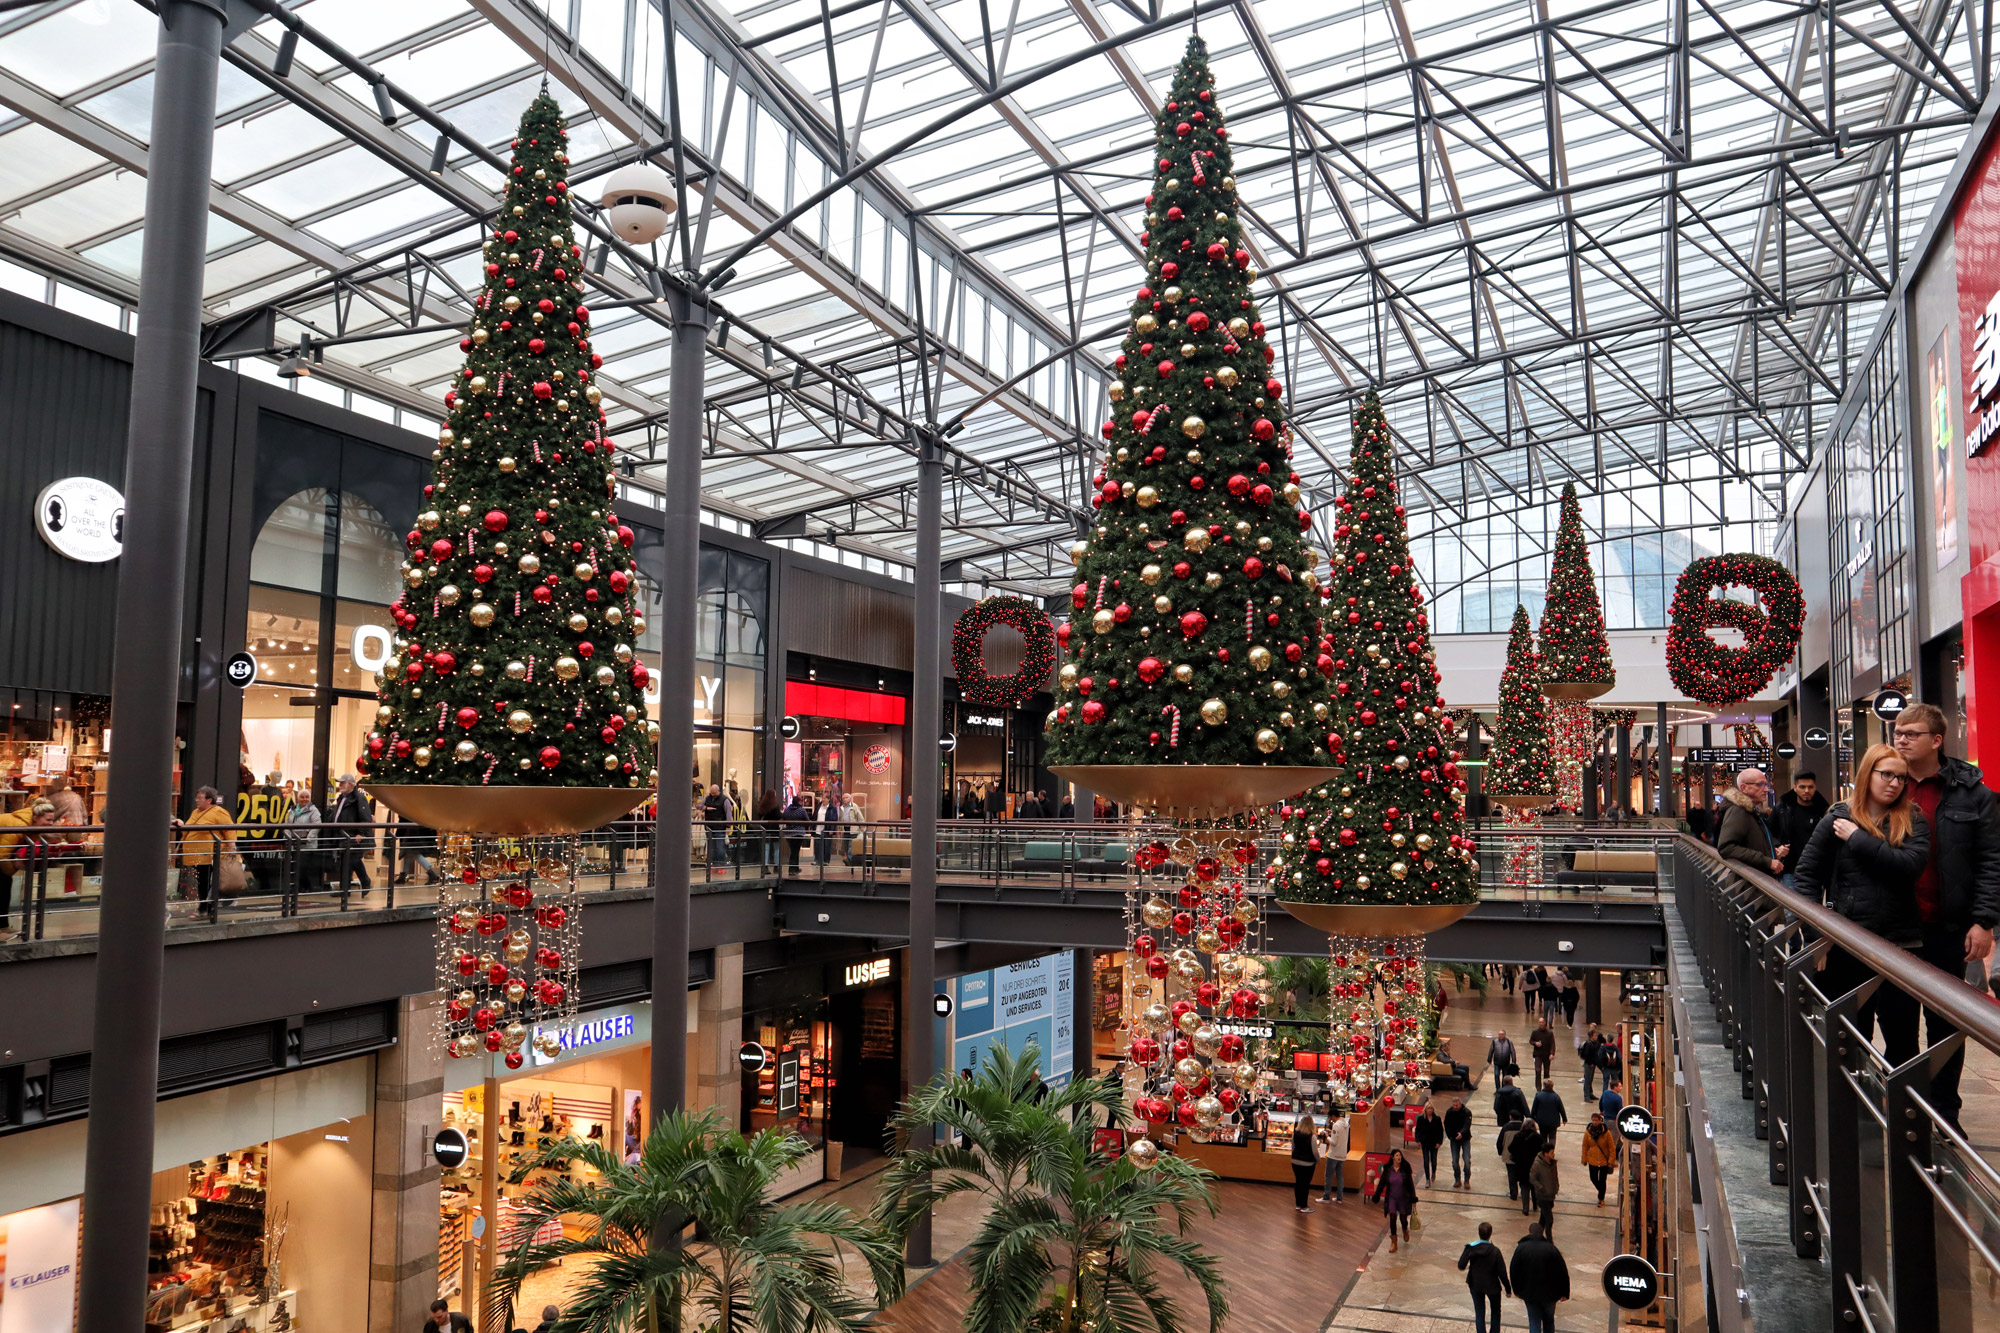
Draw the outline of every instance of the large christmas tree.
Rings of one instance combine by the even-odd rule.
[[[1551,753],[1548,711],[1539,683],[1543,668],[1534,644],[1528,611],[1517,604],[1508,641],[1506,665],[1500,679],[1496,737],[1490,749],[1483,788],[1489,796],[1540,796],[1554,798],[1556,787]]]
[[[1110,453],[1094,480],[1098,522],[1078,548],[1073,621],[1058,631],[1069,652],[1047,727],[1052,764],[1326,764],[1329,655],[1322,642],[1315,585],[1279,379],[1250,288],[1254,275],[1242,238],[1228,132],[1215,99],[1204,43],[1192,37],[1159,120],[1153,191],[1146,199],[1147,279],[1137,288],[1111,394],[1116,414],[1103,426]]]
[[[1282,851],[1274,870],[1279,896],[1287,901],[1352,904],[1438,905],[1472,902],[1477,895],[1475,856],[1463,829],[1462,782],[1451,746],[1448,716],[1440,698],[1422,590],[1413,565],[1393,465],[1393,447],[1378,399],[1370,392],[1356,413],[1346,492],[1338,501],[1337,546],[1330,583],[1334,693],[1329,726],[1344,773],[1284,808]]]
[[[399,632],[381,677],[377,721],[358,764],[372,783],[641,787],[653,783],[652,743],[643,694],[649,676],[633,647],[641,634],[629,529],[619,524],[613,506],[615,474],[592,373],[603,361],[589,348],[589,312],[582,302],[582,251],[572,242],[566,137],[558,105],[543,92],[522,118],[502,208],[484,245],[484,279],[457,384],[444,398],[449,412],[402,573],[407,588],[391,609]]]
[[[1545,690],[1553,697],[1589,698],[1608,690],[1616,681],[1598,590],[1590,564],[1577,491],[1573,482],[1565,487],[1561,501],[1558,531],[1539,634]]]

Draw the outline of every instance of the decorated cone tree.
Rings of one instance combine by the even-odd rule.
[[[1343,776],[1320,784],[1285,808],[1281,856],[1273,868],[1280,899],[1299,902],[1401,905],[1458,905],[1476,900],[1476,859],[1462,819],[1463,783],[1451,745],[1450,718],[1438,694],[1439,681],[1394,472],[1393,448],[1378,399],[1371,393],[1362,400],[1355,421],[1347,489],[1338,502],[1337,551],[1329,584],[1334,695],[1328,727]]]
[[[1317,765],[1327,763],[1324,711],[1331,658],[1322,648],[1315,585],[1280,382],[1271,374],[1275,355],[1252,297],[1228,139],[1202,41],[1195,37],[1178,67],[1158,124],[1154,187],[1146,202],[1147,273],[1131,305],[1132,323],[1116,361],[1113,418],[1103,426],[1109,454],[1094,479],[1097,523],[1077,548],[1072,622],[1058,630],[1068,652],[1048,725],[1050,763],[1057,765]]]
[[[592,375],[602,361],[589,347],[589,312],[582,302],[582,253],[572,240],[565,131],[557,104],[543,92],[522,117],[503,206],[484,245],[484,277],[459,379],[444,399],[449,412],[402,573],[407,588],[391,609],[399,634],[381,677],[377,721],[358,764],[372,784],[642,787],[653,785],[652,738],[643,695],[649,676],[633,650],[643,626],[635,606],[631,533],[615,516],[612,452]]]
[[[1559,523],[1540,631],[1544,692],[1555,698],[1586,699],[1608,691],[1616,682],[1598,590],[1590,564],[1577,491],[1573,483],[1565,487],[1561,501]]]
[[[1538,684],[1542,670],[1525,607],[1517,605],[1509,636],[1506,665],[1501,676],[1495,740],[1490,748],[1484,790],[1492,797],[1554,797],[1555,779],[1550,743],[1548,709]]]

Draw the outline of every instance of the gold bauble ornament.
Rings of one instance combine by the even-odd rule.
[[[1170,285],[1163,290],[1162,299],[1168,304],[1176,304],[1181,300],[1183,293],[1181,288],[1176,285]]]
[[[1182,434],[1190,438],[1199,438],[1205,433],[1207,426],[1203,418],[1191,415],[1183,419],[1181,423]]]
[[[496,615],[494,608],[489,604],[481,602],[474,604],[469,610],[469,619],[474,626],[482,628],[490,626],[495,619]]]
[[[504,669],[508,678],[516,680],[525,680],[527,673],[527,666],[523,661],[514,660],[507,663]]]
[[[1419,850],[1428,851],[1432,849],[1435,844],[1435,840],[1432,835],[1426,832],[1421,832],[1416,835],[1414,841]]]
[[[427,510],[418,514],[417,521],[418,527],[424,531],[433,531],[438,527],[441,521],[441,516],[434,510]]]
[[[1150,334],[1156,331],[1158,323],[1155,317],[1150,314],[1141,314],[1135,322],[1135,330],[1141,334]]]
[[[572,633],[583,633],[588,627],[588,619],[580,612],[573,612],[567,619],[567,625]]]
[[[1094,613],[1092,619],[1092,626],[1094,631],[1099,634],[1108,634],[1115,626],[1115,614],[1110,608],[1101,608]]]
[[[1069,549],[1069,553],[1073,564],[1079,562],[1088,551],[1088,542],[1079,540],[1072,543]]]
[[[1183,359],[1189,359],[1193,357],[1198,349],[1194,343],[1191,342],[1181,343],[1180,352]]]
[[[538,573],[541,567],[541,561],[536,554],[530,552],[521,556],[518,563],[519,572],[532,575]]]
[[[576,658],[565,655],[557,659],[554,665],[557,676],[563,680],[573,680],[580,674],[581,664]]]
[[[1272,661],[1272,656],[1269,650],[1263,646],[1259,645],[1251,648],[1248,654],[1249,663],[1255,670],[1263,670],[1268,669]]]
[[[1219,1099],[1211,1095],[1204,1095],[1194,1101],[1194,1114],[1197,1125],[1206,1128],[1212,1128],[1219,1123],[1224,1112],[1223,1105]]]
[[[578,562],[573,568],[573,574],[578,580],[588,582],[594,578],[596,571],[594,566],[587,562]]]
[[[425,571],[420,567],[413,567],[405,572],[404,578],[407,585],[413,588],[420,586],[425,579]]]
[[[1126,394],[1126,387],[1122,380],[1114,380],[1109,385],[1107,390],[1109,399],[1114,402],[1122,402]]]
[[[1356,877],[1355,884],[1357,889],[1364,892],[1368,890],[1372,884],[1371,877],[1364,875]]]
[[[1246,899],[1237,902],[1232,910],[1232,914],[1239,923],[1248,924],[1254,921],[1259,913],[1256,903]]]
[[[1147,1138],[1140,1138],[1133,1141],[1127,1148],[1126,1152],[1129,1159],[1135,1167],[1143,1171],[1157,1167],[1160,1155],[1160,1151],[1156,1143]]]
[[[1198,552],[1204,551],[1210,543],[1210,536],[1206,527],[1189,527],[1184,534],[1183,541],[1186,548],[1191,551]]]
[[[1141,581],[1150,586],[1159,584],[1165,573],[1159,564],[1148,564],[1142,567],[1140,573]]]
[[[432,762],[433,752],[429,746],[419,746],[414,749],[411,757],[418,767],[427,767]]]
[[[1159,502],[1159,493],[1155,487],[1147,485],[1139,488],[1136,494],[1137,504],[1143,509],[1149,509],[1156,506]]]
[[[1409,871],[1408,865],[1402,861],[1396,861],[1391,864],[1389,869],[1393,879],[1402,880],[1407,878]]]
[[[454,745],[453,756],[455,760],[462,763],[474,760],[478,754],[478,746],[470,740],[461,740]]]
[[[1155,597],[1154,608],[1157,614],[1164,615],[1169,614],[1172,609],[1171,599],[1165,595]]]
[[[1223,577],[1220,572],[1212,571],[1204,575],[1204,585],[1211,589],[1220,587],[1223,581]]]
[[[504,456],[498,460],[497,466],[502,473],[511,473],[515,471],[517,464],[515,459],[511,456]]]
[[[1141,920],[1151,929],[1160,929],[1166,927],[1171,921],[1173,913],[1168,903],[1163,899],[1155,897],[1147,900],[1140,908]]]
[[[1289,728],[1298,724],[1294,714],[1289,711],[1281,711],[1279,718],[1280,725]]]
[[[1273,695],[1281,699],[1287,697],[1292,688],[1289,683],[1281,679],[1272,680],[1271,686]]]
[[[1250,325],[1249,321],[1240,316],[1230,319],[1227,326],[1231,334],[1239,340],[1250,335]]]
[[[598,686],[608,688],[616,682],[616,671],[609,664],[598,664],[593,673],[593,678]]]
[[[1216,371],[1215,378],[1224,388],[1233,389],[1238,384],[1240,376],[1237,370],[1232,366],[1225,365]]]
[[[1279,735],[1275,730],[1268,728],[1262,728],[1256,733],[1255,740],[1258,749],[1264,753],[1274,753],[1282,743]]]
[[[1205,724],[1213,726],[1220,725],[1228,719],[1228,709],[1226,703],[1219,698],[1211,698],[1204,701],[1200,707],[1200,717]]]
[[[516,734],[525,734],[532,729],[534,721],[533,715],[525,710],[515,709],[506,714],[505,723],[509,730]]]
[[[1178,1060],[1174,1067],[1176,1078],[1183,1084],[1191,1086],[1199,1082],[1205,1072],[1202,1063],[1190,1056]]]
[[[1178,663],[1173,668],[1173,675],[1176,682],[1182,684],[1187,684],[1192,682],[1194,674],[1192,665],[1187,663]]]
[[[1078,669],[1074,663],[1065,663],[1058,672],[1058,678],[1059,684],[1066,688],[1073,686],[1078,676]]]
[[[1222,941],[1219,933],[1211,928],[1205,928],[1197,932],[1195,937],[1197,948],[1204,952],[1211,953],[1221,947]],[[1204,1052],[1204,1054],[1214,1054],[1212,1052]]]
[[[455,584],[446,584],[438,589],[437,595],[441,604],[445,606],[456,606],[462,597],[461,591]]]

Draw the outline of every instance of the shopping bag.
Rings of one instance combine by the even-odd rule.
[[[236,895],[245,892],[248,887],[248,876],[241,855],[227,854],[221,858],[218,870],[218,892],[224,895]]]
[[[1408,1218],[1408,1230],[1413,1235],[1423,1229],[1423,1220],[1420,1210],[1413,1208]]]

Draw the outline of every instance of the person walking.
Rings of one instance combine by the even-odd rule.
[[[710,783],[700,805],[701,817],[706,837],[707,865],[711,877],[717,870],[728,866],[728,835],[731,818],[730,804],[719,783]]]
[[[1541,1151],[1529,1167],[1528,1182],[1535,1206],[1539,1210],[1540,1222],[1545,1236],[1552,1238],[1553,1222],[1553,1208],[1559,1192],[1559,1182],[1554,1143],[1552,1139],[1545,1142]]]
[[[394,877],[391,884],[407,884],[420,866],[424,873],[426,885],[437,884],[441,878],[425,851],[436,848],[438,841],[437,834],[430,828],[405,820],[399,820],[395,826],[401,873]]]
[[[337,795],[327,821],[339,827],[334,835],[334,849],[341,857],[340,891],[346,893],[351,882],[357,879],[361,890],[367,892],[373,888],[367,862],[375,853],[372,806],[370,799],[358,789],[356,776],[350,773],[340,775],[337,784]]]
[[[1722,857],[1770,875],[1782,874],[1784,857],[1791,849],[1778,841],[1771,828],[1770,782],[1761,769],[1749,768],[1739,771],[1733,785],[1721,794],[1723,814],[1716,835],[1716,847]]]
[[[561,1310],[557,1305],[549,1304],[543,1308],[541,1321],[532,1333],[555,1333],[556,1326],[561,1318]]]
[[[1522,1214],[1527,1215],[1531,1212],[1532,1198],[1530,1171],[1543,1150],[1544,1140],[1535,1121],[1526,1120],[1507,1146],[1507,1155],[1515,1178],[1509,1183],[1518,1187]]]
[[[1552,1081],[1545,1081],[1535,1096],[1530,1115],[1551,1147],[1555,1143],[1558,1129],[1567,1122],[1566,1108]]]
[[[1478,1241],[1466,1244],[1458,1260],[1458,1269],[1466,1274],[1466,1282],[1472,1297],[1475,1314],[1475,1333],[1498,1333],[1501,1328],[1501,1296],[1513,1294],[1504,1254],[1492,1242],[1493,1227],[1490,1222],[1481,1222],[1478,1227]]]
[[[1510,1077],[1502,1077],[1493,1102],[1496,1124],[1505,1125],[1516,1113],[1523,1119],[1528,1118],[1530,1107],[1525,1094],[1515,1085]]]
[[[1515,1113],[1501,1129],[1496,1140],[1497,1155],[1501,1158],[1508,1182],[1509,1199],[1518,1199],[1520,1191],[1520,1178],[1513,1164],[1511,1149],[1514,1142],[1530,1123],[1521,1115]]]
[[[90,823],[86,800],[71,785],[65,774],[55,774],[44,787],[43,795],[54,807],[57,825],[77,830]],[[84,881],[90,874],[102,872],[95,859],[85,856],[86,836],[79,832],[63,835],[70,858],[63,872],[64,886],[62,891],[66,896],[80,893]]]
[[[1302,1113],[1295,1122],[1290,1145],[1290,1153],[1294,1179],[1295,1209],[1302,1214],[1313,1211],[1309,1201],[1312,1179],[1325,1149],[1315,1132],[1312,1118]]]
[[[865,816],[857,798],[852,792],[846,792],[840,809],[842,854],[843,864],[851,866],[853,862],[853,845],[857,828],[865,822]]]
[[[1605,1202],[1607,1183],[1618,1162],[1618,1138],[1600,1111],[1593,1111],[1591,1118],[1582,1135],[1581,1162],[1587,1169],[1591,1183],[1595,1186],[1597,1207],[1602,1207]]]
[[[1817,776],[1808,770],[1794,774],[1791,788],[1776,803],[1773,814],[1773,828],[1781,844],[1787,848],[1780,879],[1787,887],[1794,887],[1797,863],[1814,830],[1830,808],[1828,799],[1817,790]]]
[[[765,787],[758,801],[753,836],[757,839],[760,850],[760,863],[762,870],[775,877],[780,867],[780,830],[784,811],[776,790]]]
[[[826,867],[830,863],[839,826],[839,810],[837,793],[829,793],[822,801],[814,817],[814,861],[820,877],[824,878]]]
[[[290,808],[283,837],[295,872],[297,888],[300,893],[316,893],[322,888],[321,813],[312,801],[310,790],[302,790]]]
[[[1553,1052],[1555,1048],[1555,1035],[1552,1029],[1549,1016],[1545,1013],[1531,1034],[1530,1041],[1534,1070],[1534,1081],[1538,1085],[1548,1080],[1551,1075]]]
[[[1472,1114],[1461,1097],[1455,1097],[1443,1117],[1443,1129],[1450,1148],[1454,1182],[1454,1188],[1470,1188],[1472,1173],[1471,1143],[1473,1119]]]
[[[1320,1197],[1321,1201],[1344,1202],[1345,1167],[1351,1144],[1351,1128],[1348,1116],[1328,1099],[1328,1125],[1321,1132],[1326,1165],[1325,1186]]]
[[[1539,970],[1533,964],[1522,968],[1521,979],[1521,992],[1526,1015],[1532,1020],[1538,1000],[1538,995],[1541,978]]]
[[[182,863],[196,869],[199,903],[213,919],[217,908],[217,879],[222,856],[234,853],[236,835],[233,831],[215,832],[212,827],[231,823],[230,815],[220,804],[220,793],[210,785],[196,791],[193,810],[185,821],[175,819],[173,827],[182,832]]]
[[[1614,1122],[1624,1106],[1620,1081],[1615,1074],[1607,1073],[1606,1086],[1599,1100],[1599,1109],[1607,1121]]]
[[[1593,1085],[1602,1055],[1603,1038],[1596,1023],[1588,1025],[1578,1048],[1582,1071],[1583,1096],[1587,1102],[1594,1099]]]
[[[429,1315],[424,1322],[425,1333],[473,1333],[474,1325],[462,1312],[452,1311],[447,1300],[439,1297],[431,1303]]]
[[[2000,923],[2000,809],[1979,768],[1943,753],[1947,727],[1943,713],[1935,705],[1919,704],[1906,709],[1895,721],[1894,745],[1907,764],[1912,799],[1922,811],[1932,831],[1929,860],[1915,884],[1923,933],[1918,955],[1952,976],[1965,977],[1971,964],[1987,964],[1993,952],[1995,926]],[[1965,1057],[1963,1046],[1931,1078],[1928,1100],[1956,1130],[1962,1103],[1958,1088]],[[1957,1031],[1941,1014],[1924,1009],[1925,1041],[1933,1046]]]
[[[781,816],[785,846],[785,873],[787,877],[799,877],[799,856],[813,821],[812,812],[804,793],[794,795],[791,801],[784,809]]]
[[[1855,800],[1833,805],[1802,852],[1794,878],[1799,891],[1900,948],[1921,955],[1926,933],[1917,885],[1930,866],[1931,824],[1913,795],[1908,762],[1890,745],[1875,745],[1865,753],[1855,772]],[[1898,1066],[1916,1055],[1918,1005],[1905,992],[1885,983],[1862,1009],[1856,1026],[1871,1037],[1876,1017],[1881,1019],[1888,1062]],[[1873,971],[1837,946],[1828,951],[1821,988],[1829,995],[1841,995],[1868,980]]]
[[[1581,1003],[1581,993],[1578,976],[1565,969],[1561,969],[1558,974],[1561,979],[1559,1000],[1566,1025],[1574,1029],[1576,1012]]]
[[[1387,1220],[1391,1253],[1398,1250],[1398,1229],[1400,1224],[1402,1240],[1409,1240],[1409,1221],[1418,1201],[1417,1190],[1413,1172],[1400,1147],[1391,1151],[1390,1158],[1379,1176],[1373,1200],[1381,1204]]]
[[[1540,970],[1537,992],[1541,1013],[1544,1021],[1551,1021],[1559,1008],[1560,1000],[1560,988],[1557,980],[1558,970],[1553,968],[1545,967]]]
[[[1539,1224],[1530,1224],[1527,1236],[1518,1242],[1509,1265],[1509,1276],[1513,1293],[1526,1307],[1528,1333],[1555,1333],[1556,1305],[1571,1298],[1567,1261]]]
[[[1519,1074],[1517,1049],[1504,1030],[1497,1030],[1490,1044],[1486,1061],[1498,1076],[1511,1076]]]
[[[1414,1130],[1415,1140],[1419,1146],[1425,1179],[1424,1183],[1427,1188],[1434,1186],[1439,1155],[1445,1136],[1444,1122],[1433,1107],[1427,1104],[1417,1118]]]
[[[1499,972],[1503,993],[1510,996],[1515,993],[1516,968],[1511,964],[1500,964]]]

